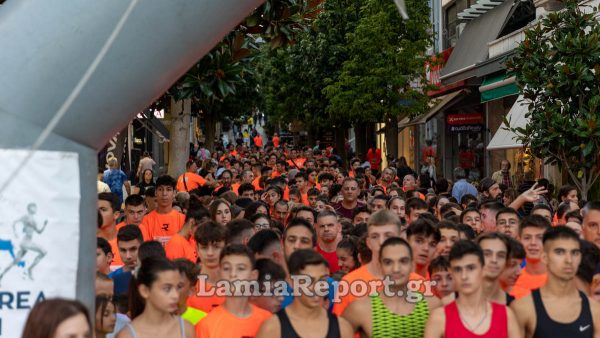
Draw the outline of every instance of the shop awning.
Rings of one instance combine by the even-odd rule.
[[[503,122],[502,124],[492,138],[487,147],[488,150],[498,150],[516,148],[521,148],[522,144],[516,140],[517,135],[513,132],[505,129],[507,127]],[[507,115],[507,119],[509,122],[511,128],[525,127],[527,125],[528,121],[525,115],[528,110],[528,105],[524,100],[523,96],[519,96]]]
[[[502,98],[507,96],[516,95],[520,92],[516,84],[515,77],[510,75],[510,77],[506,74],[502,74],[500,75],[490,76],[486,77],[479,89],[481,93],[481,101],[482,103]]]
[[[488,42],[496,40],[501,31],[508,19],[510,11],[514,3],[513,1],[504,1],[503,3],[483,14],[467,24],[459,38],[453,52],[444,68],[441,70],[441,83],[446,85],[470,78],[475,76],[476,65],[481,62],[487,60],[489,53],[488,46]]]
[[[141,114],[146,118],[137,118],[147,129],[158,137],[163,139],[168,142],[170,138],[170,133],[166,126],[158,119],[152,114],[145,111]]]
[[[414,119],[405,123],[403,127],[411,126],[415,125],[424,124],[436,115],[437,113],[446,108],[448,108],[456,103],[466,94],[467,94],[467,90],[463,89],[437,98],[437,101],[434,101],[432,106],[429,112]]]

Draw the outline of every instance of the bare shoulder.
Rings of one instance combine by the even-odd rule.
[[[186,338],[195,338],[195,329],[193,325],[189,322],[186,320],[184,320],[184,327]]]
[[[425,327],[425,331],[424,338],[440,338],[444,336],[445,326],[445,312],[443,307],[438,307],[431,312]]]
[[[274,315],[269,318],[263,321],[255,338],[275,338],[280,337],[281,331],[280,322],[278,316]]]
[[[431,311],[435,309],[443,306],[442,301],[436,297],[426,297],[426,299],[428,306],[429,310]]]
[[[116,338],[132,338],[132,337],[128,328],[126,327],[124,327],[116,336]]]
[[[370,311],[371,307],[370,302],[371,304],[371,300],[370,297],[362,297],[352,302],[347,306],[342,315],[345,317],[347,313],[350,314],[365,314]]]
[[[526,316],[534,311],[533,299],[530,293],[527,295],[519,299],[514,300],[511,304],[510,307],[513,311],[514,313],[517,317]]]
[[[340,332],[342,338],[352,338],[354,335],[354,330],[352,326],[349,321],[341,317],[338,317]]]

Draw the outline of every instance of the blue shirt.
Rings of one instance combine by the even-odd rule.
[[[118,296],[120,295],[127,294],[129,289],[129,284],[132,276],[132,272],[125,272],[122,267],[114,271],[109,274],[109,278],[113,279],[114,283],[114,295]]]
[[[477,191],[475,187],[466,181],[466,179],[459,179],[454,185],[452,191],[452,196],[456,199],[459,204],[462,198],[462,197],[468,194],[470,194],[476,197],[477,197]]]
[[[110,188],[111,192],[117,194],[121,203],[123,203],[123,190],[122,188],[124,183],[128,180],[126,174],[122,170],[118,169],[108,169],[104,171],[103,178],[103,182],[107,184]]]

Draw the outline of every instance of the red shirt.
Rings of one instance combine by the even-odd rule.
[[[367,159],[370,163],[372,171],[373,170],[379,170],[380,165],[381,161],[381,150],[377,148],[374,151],[374,148],[370,148],[367,153]]]
[[[507,310],[506,305],[491,302],[492,309],[490,326],[486,333],[479,335],[473,333],[463,325],[456,303],[455,301],[444,307],[445,317],[445,338],[485,338],[508,337],[508,329]]]
[[[334,273],[340,270],[339,269],[338,259],[336,251],[331,252],[327,252],[323,251],[317,244],[316,249],[316,251],[320,254],[328,261],[329,265],[330,273]]]

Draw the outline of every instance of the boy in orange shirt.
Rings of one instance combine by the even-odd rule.
[[[194,238],[197,243],[197,252],[201,267],[197,289],[198,293],[205,292],[213,290],[215,285],[220,277],[219,257],[225,245],[227,234],[226,228],[219,224],[212,221],[203,223],[197,227],[194,233]],[[199,295],[194,295],[188,299],[188,305],[192,307],[208,313],[224,302],[224,297],[215,295],[211,296]]]
[[[249,303],[249,296],[241,294],[243,287],[233,287],[227,289],[234,292],[234,295],[227,295],[223,304],[212,311],[203,319],[199,323],[196,330],[196,337],[201,338],[244,337],[254,337],[258,331],[262,323],[273,314],[267,311]],[[258,277],[258,273],[255,267],[255,257],[247,246],[239,245],[231,245],[224,248],[220,256],[220,265],[221,277],[224,281],[233,282],[245,282],[256,281]]]
[[[157,208],[144,217],[140,226],[145,241],[155,240],[159,242],[164,246],[183,226],[185,222],[185,215],[173,209],[173,202],[175,194],[176,181],[171,176],[165,175],[158,178],[156,182],[156,193]]]
[[[543,251],[543,235],[545,231],[551,227],[551,222],[542,216],[536,215],[530,215],[522,219],[519,229],[519,237],[526,253],[526,264],[510,293],[513,296],[518,299],[529,294],[533,290],[539,288],[545,284],[547,279],[546,267],[541,259]]]
[[[210,215],[208,210],[198,202],[194,200],[190,200],[190,205],[186,215],[185,223],[181,230],[170,239],[165,246],[165,251],[168,259],[172,260],[180,258],[185,258],[195,263],[197,262],[197,244],[193,236],[197,227],[204,222],[210,220]]]

